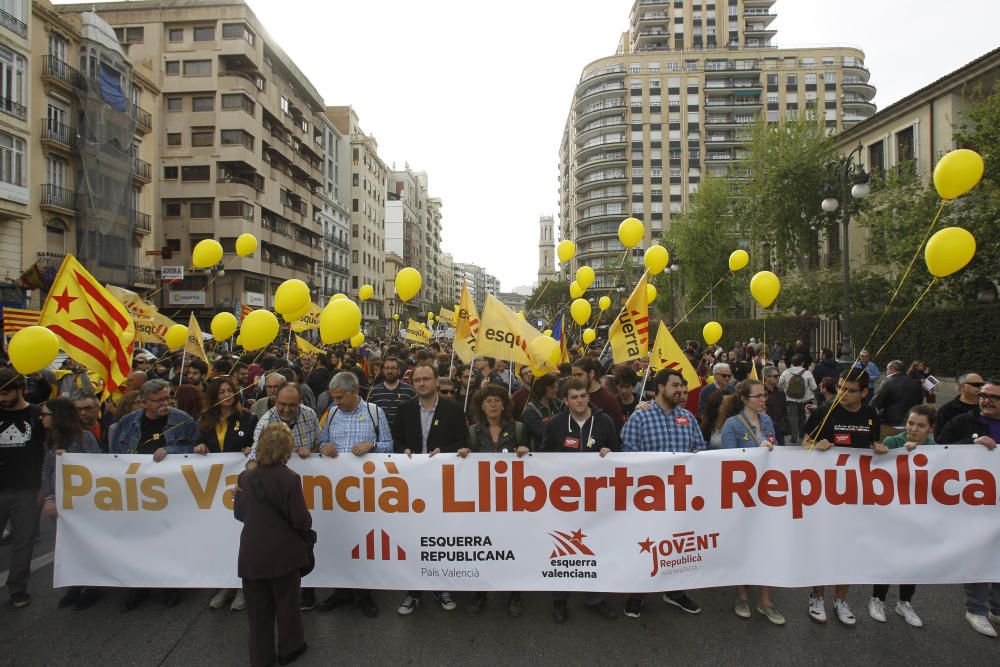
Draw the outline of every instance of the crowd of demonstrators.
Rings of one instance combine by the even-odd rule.
[[[10,519],[12,552],[8,587],[14,608],[27,605],[31,555],[40,511],[56,517],[55,457],[63,453],[149,454],[155,462],[176,454],[243,453],[248,466],[238,482],[234,513],[244,524],[237,564],[243,588],[211,591],[209,607],[249,612],[251,663],[289,662],[306,650],[301,612],[354,605],[368,618],[379,614],[370,590],[337,589],[317,605],[316,591],[299,586],[305,551],[300,533],[310,526],[298,476],[285,466],[290,456],[331,458],[393,452],[407,456],[453,454],[463,459],[501,452],[523,457],[526,453],[692,452],[801,444],[821,452],[846,447],[884,452],[950,443],[977,443],[993,450],[1000,439],[1000,385],[970,371],[958,377],[959,395],[935,412],[923,382],[929,372],[924,362],[889,361],[882,376],[865,352],[855,367],[842,368],[825,348],[814,365],[806,343],[771,346],[753,339],[726,349],[687,341],[685,353],[707,383],[691,396],[682,373],[668,368],[649,378],[645,361],[615,365],[597,352],[573,352],[572,363],[536,378],[530,370],[485,357],[464,365],[446,348],[418,348],[374,340],[359,351],[337,347],[318,355],[290,355],[287,349],[272,348],[242,362],[223,352],[206,364],[197,358],[184,363],[138,350],[124,388],[102,404],[92,379],[73,361],[55,375],[47,371],[25,378],[9,370],[0,371],[0,427],[10,441],[0,448],[0,524]],[[1000,617],[1000,588],[990,583],[965,584],[967,621],[978,633],[996,635],[990,621]],[[67,588],[58,606],[84,610],[100,601],[96,588]],[[901,584],[894,611],[911,626],[923,625],[913,606],[914,585]],[[583,595],[584,607],[609,620],[619,615],[606,595],[592,591]],[[885,622],[889,585],[874,585],[867,612],[874,621]],[[786,623],[766,587],[760,587],[755,609],[775,625]],[[834,586],[834,612],[844,625],[858,622],[847,603],[848,585]],[[826,623],[825,587],[816,585],[808,598],[808,617]],[[662,601],[692,615],[702,610],[684,590],[663,593]],[[552,618],[559,624],[569,619],[568,593],[553,593]],[[734,612],[743,619],[753,615],[746,586],[737,586]],[[396,613],[411,615],[422,602],[422,591],[406,591]],[[126,592],[120,611],[137,609],[151,592],[135,588]],[[473,592],[465,609],[470,616],[483,612],[488,600],[485,592]],[[639,618],[646,596],[627,595],[624,616]],[[506,612],[516,617],[524,612],[520,592],[506,593]],[[433,598],[447,612],[459,606],[451,593],[438,591]],[[165,605],[177,605],[182,591],[164,591]],[[289,511],[281,516],[266,505],[273,502]]]

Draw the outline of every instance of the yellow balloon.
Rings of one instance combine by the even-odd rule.
[[[393,315],[393,319],[397,321],[399,320],[399,315],[398,313],[394,313]]]
[[[331,300],[323,310],[320,317],[320,335],[324,344],[334,344],[347,339],[356,334],[360,329],[362,315],[359,306],[346,298],[335,301]]]
[[[703,326],[703,338],[708,345],[712,345],[719,341],[723,334],[723,328],[718,322],[712,321]]]
[[[655,286],[651,284],[647,284],[646,289],[647,298],[647,302],[651,303],[656,300],[657,294],[657,290]]]
[[[561,355],[560,342],[548,336],[538,336],[529,343],[527,352],[533,368],[542,367],[546,365],[554,366],[558,365]]]
[[[283,314],[283,318],[285,322],[293,322],[297,321],[306,315],[310,311],[312,306],[311,302],[307,302],[305,306],[301,310],[297,311],[291,313]]]
[[[374,296],[374,289],[370,284],[362,285],[359,291],[359,301],[366,301]]]
[[[360,331],[350,338],[350,344],[352,348],[357,348],[361,346],[365,341],[365,334]]]
[[[981,156],[974,151],[967,149],[959,149],[950,152],[941,158],[935,167],[933,174],[933,181],[940,196],[944,199],[954,199],[971,190],[980,180],[984,172],[984,162]]]
[[[730,271],[736,272],[746,267],[749,262],[749,254],[744,249],[737,249],[731,253],[728,263]]]
[[[164,336],[165,343],[170,351],[178,350],[186,344],[188,331],[187,325],[175,324],[168,328]]]
[[[576,323],[581,326],[585,324],[590,318],[592,312],[592,308],[590,304],[586,299],[578,298],[572,302],[570,309],[571,315]]]
[[[419,292],[422,282],[421,274],[415,269],[411,267],[407,267],[400,270],[397,274],[395,280],[396,293],[403,302],[407,302],[415,296]]]
[[[192,255],[192,263],[195,268],[207,268],[216,265],[221,261],[223,254],[223,249],[220,243],[213,239],[204,239],[194,247]]]
[[[599,300],[598,304],[601,312],[608,310],[611,306],[611,301],[610,297],[606,296],[602,296]]]
[[[579,298],[583,295],[585,291],[582,287],[578,282],[574,280],[571,284],[569,290],[571,298],[575,299]]]
[[[338,293],[334,295],[333,295],[330,300],[335,301],[345,299],[349,298],[344,294],[342,293]]]
[[[526,320],[526,314],[524,310],[519,310],[517,314],[520,319],[525,320]]]
[[[35,325],[25,327],[14,334],[9,342],[8,353],[10,361],[19,374],[26,375],[37,372],[49,366],[55,359],[59,350],[59,340],[55,333],[45,327]]]
[[[280,325],[275,314],[267,310],[260,309],[249,313],[242,323],[241,328],[242,344],[245,350],[250,351],[262,348],[271,343],[276,337],[280,329]]]
[[[590,266],[581,266],[576,273],[576,282],[585,292],[592,285],[595,279],[595,272]]]
[[[562,240],[557,247],[557,255],[561,263],[565,264],[571,260],[575,253],[576,249],[575,243],[569,240]]]
[[[306,283],[298,279],[287,279],[277,288],[274,299],[274,310],[278,313],[284,315],[300,311],[304,308],[308,308],[310,301],[309,287]]]
[[[245,233],[238,236],[235,244],[236,254],[241,257],[245,257],[251,255],[256,249],[258,245],[258,241],[254,235],[249,233]]]
[[[964,268],[974,256],[976,249],[976,242],[974,236],[964,228],[956,227],[950,227],[941,230],[934,234],[927,243],[925,250],[925,259],[928,270],[932,275],[938,278],[950,275]]]
[[[779,295],[781,285],[778,277],[773,273],[769,271],[761,271],[754,275],[750,283],[750,290],[753,297],[761,307],[765,309],[770,307]]]
[[[427,314],[427,319],[431,320],[434,319],[434,314],[432,311],[428,311]]]
[[[224,340],[230,338],[236,331],[239,325],[237,319],[232,313],[226,312],[221,312],[213,317],[210,327],[213,337],[218,341]]]
[[[653,245],[646,250],[644,256],[644,263],[647,270],[653,275],[658,275],[664,270],[669,262],[669,253],[667,249],[660,245]]]
[[[583,331],[582,338],[584,344],[589,345],[594,342],[596,338],[596,334],[595,330],[591,328],[588,328]]]
[[[543,333],[544,336],[548,336],[551,337],[552,333],[552,329],[546,329]]]
[[[628,248],[632,248],[637,245],[642,241],[644,234],[644,228],[642,222],[635,218],[628,218],[620,224],[618,232],[619,239],[624,247]]]

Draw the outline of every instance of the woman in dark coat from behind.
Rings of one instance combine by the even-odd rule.
[[[303,654],[307,648],[300,604],[300,569],[308,564],[308,553],[300,532],[311,528],[311,517],[305,503],[300,476],[285,466],[291,455],[294,443],[290,429],[285,424],[273,424],[264,428],[257,443],[257,466],[241,473],[234,502],[234,517],[243,523],[238,562],[238,575],[242,578],[249,624],[249,644],[251,664],[256,667],[273,664],[275,660],[275,621],[278,629],[277,657],[280,664],[288,664]]]

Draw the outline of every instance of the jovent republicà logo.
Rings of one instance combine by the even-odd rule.
[[[587,578],[596,579],[598,562],[594,553],[583,541],[588,536],[579,529],[572,532],[556,531],[547,534],[553,539],[554,546],[549,557],[550,569],[542,570],[542,576],[548,578]]]
[[[654,577],[660,573],[668,575],[697,569],[703,558],[703,552],[718,549],[718,540],[720,533],[716,532],[696,535],[694,531],[686,531],[673,534],[670,538],[657,541],[648,537],[643,542],[638,542],[640,553],[651,553],[652,565],[650,577]]]
[[[379,543],[376,545],[376,529],[372,529],[367,534],[364,541],[364,553],[362,556],[362,544],[360,543],[353,547],[351,556],[353,560],[376,560],[389,561],[393,560],[404,561],[407,559],[406,551],[399,545],[395,545],[395,559],[393,555],[391,540],[389,534],[384,530],[379,530],[380,536]]]

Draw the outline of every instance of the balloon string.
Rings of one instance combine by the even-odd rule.
[[[919,306],[921,302],[939,278],[934,277],[893,331],[878,350],[872,357],[873,360],[878,357],[880,353],[884,350],[889,343]]]
[[[695,311],[728,276],[734,274],[731,270],[728,274],[724,274],[699,300],[696,304],[689,309],[669,330],[671,333],[681,324],[687,319],[689,315]]]
[[[546,280],[545,284],[544,284],[540,293],[536,298],[534,302],[525,312],[527,316],[538,304],[548,287],[553,281],[549,280]]]

